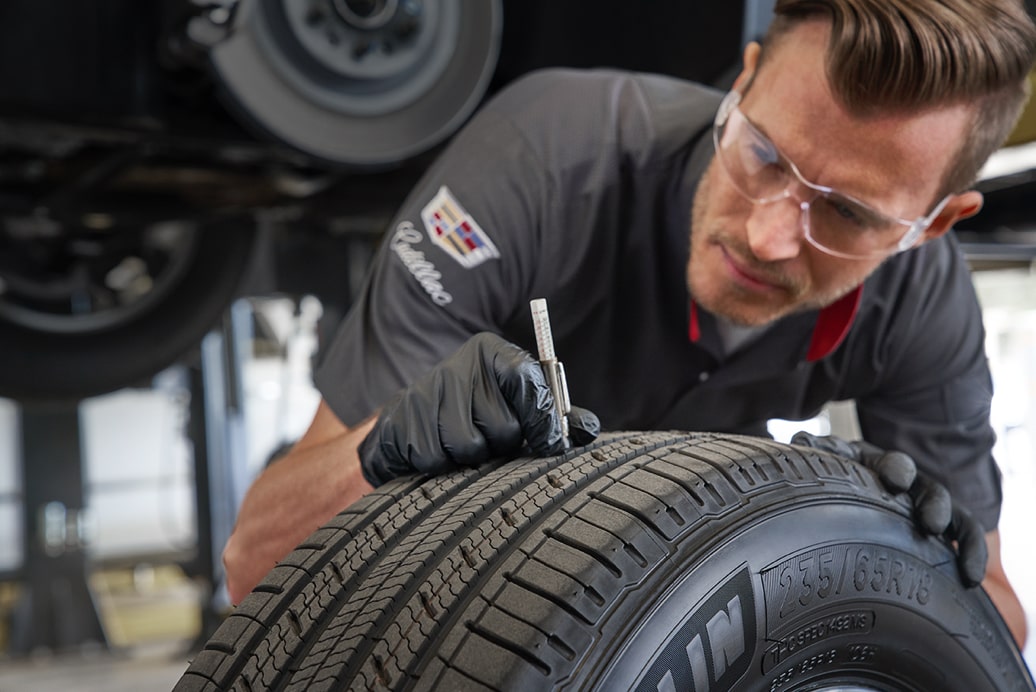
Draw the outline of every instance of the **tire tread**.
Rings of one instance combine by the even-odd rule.
[[[609,614],[653,572],[667,567],[678,546],[691,532],[702,555],[724,542],[746,516],[779,508],[793,490],[799,502],[847,499],[909,517],[908,501],[889,496],[872,476],[850,462],[818,452],[759,439],[720,435],[672,433],[604,434],[596,444],[550,459],[534,459],[434,478],[393,483],[339,515],[278,565],[219,631],[188,672],[197,686],[177,686],[177,690],[244,685],[256,689],[532,689],[562,682],[578,670]]]

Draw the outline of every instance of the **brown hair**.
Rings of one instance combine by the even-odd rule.
[[[832,28],[827,54],[827,75],[833,91],[851,111],[861,115],[883,111],[910,110],[960,103],[976,104],[971,137],[961,144],[955,163],[944,176],[942,194],[962,191],[972,184],[987,159],[1010,134],[1028,98],[1028,77],[1036,50],[1036,28],[1019,0],[776,0],[774,20],[763,43],[768,48],[798,23],[820,17],[830,19]]]

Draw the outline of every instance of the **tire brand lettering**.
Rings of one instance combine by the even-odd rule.
[[[637,692],[655,692],[682,691],[705,692],[731,689],[733,683],[744,675],[754,655],[757,637],[756,628],[755,603],[750,574],[748,567],[743,567],[724,582],[689,615],[659,651],[654,661],[636,686]]]
[[[767,617],[768,631],[772,632],[789,619],[798,616],[816,606],[847,598],[854,598],[862,594],[915,602],[923,607],[929,602],[933,578],[929,566],[909,555],[891,549],[870,545],[841,544],[802,552],[762,571]]]
[[[830,638],[845,634],[865,634],[871,631],[875,617],[873,611],[858,610],[841,613],[812,622],[773,642],[764,654],[762,668],[765,674],[804,647],[813,645]]]
[[[445,290],[440,280],[442,275],[431,262],[426,259],[424,252],[414,249],[413,245],[420,243],[424,237],[413,225],[410,221],[402,221],[397,226],[389,247],[399,258],[407,270],[418,282],[422,288],[437,305],[444,306],[453,301],[453,296]]]

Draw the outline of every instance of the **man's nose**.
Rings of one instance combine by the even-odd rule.
[[[801,245],[804,240],[803,216],[808,210],[808,205],[791,196],[770,203],[753,205],[746,227],[748,245],[755,256],[762,261],[779,261],[795,258],[801,251]]]

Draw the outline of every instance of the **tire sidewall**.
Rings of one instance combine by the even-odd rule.
[[[941,543],[916,535],[903,516],[858,501],[820,502],[815,500],[774,512],[749,516],[722,531],[707,546],[686,546],[693,555],[675,555],[669,567],[648,578],[611,613],[607,627],[614,632],[601,640],[618,642],[587,662],[593,689],[666,689],[668,683],[685,690],[724,689],[781,691],[839,684],[867,685],[875,689],[1028,690],[1002,622],[981,590],[965,590],[958,579],[952,553]]]

